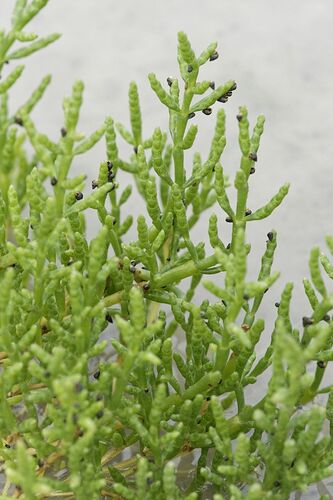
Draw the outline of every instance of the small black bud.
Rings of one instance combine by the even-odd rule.
[[[228,462],[229,461],[229,457],[225,455],[224,457],[223,455],[223,460],[224,462]]]
[[[236,81],[229,90],[230,91],[234,91],[238,88],[237,87]]]
[[[108,313],[107,313],[105,317],[105,320],[110,323],[113,323],[113,319],[111,315]]]
[[[267,288],[264,290],[264,294],[268,292],[269,288]]]
[[[213,90],[215,90],[215,83],[216,82],[212,81],[210,83],[210,88]]]
[[[97,370],[93,375],[93,377],[97,380],[99,379],[101,371],[100,373],[100,370]]]
[[[206,401],[210,401],[211,399],[211,398],[209,395],[207,398],[206,396]]]
[[[326,368],[327,364],[327,363],[321,360],[320,359],[317,363],[317,366],[322,369]]]
[[[245,216],[248,216],[252,214],[252,210],[248,209],[246,209],[245,214]]]
[[[135,154],[139,153],[138,152],[138,147],[136,146],[135,145],[133,149]]]
[[[76,192],[75,195],[76,200],[78,200],[78,201],[83,199],[83,193],[81,192]]]
[[[112,182],[115,177],[115,173],[114,173],[111,171],[109,171],[108,176],[108,182]]]
[[[193,70],[193,66],[192,65],[188,65],[187,70],[190,74]]]
[[[107,167],[109,171],[112,170],[113,166],[113,163],[111,161],[107,161]]]
[[[232,218],[228,216],[228,218],[227,216],[225,220],[227,220],[225,221],[229,223],[233,222],[233,219]]]
[[[267,238],[268,236],[269,241],[273,241],[274,237],[274,233],[270,231],[270,232],[267,233]]]
[[[225,94],[223,95],[217,99],[218,102],[225,103],[228,101],[228,98]]]
[[[8,449],[12,447],[7,443],[5,443],[5,447]]]
[[[248,294],[244,294],[243,297],[243,299],[247,301],[248,299],[249,301],[250,297]]]
[[[231,247],[231,243],[228,243],[226,248],[228,251]]]
[[[276,480],[275,482],[274,480],[274,487],[278,488],[278,486],[279,488],[281,484],[280,481]]]
[[[103,417],[104,413],[103,410],[101,410],[96,413],[96,417],[99,419]]]
[[[257,162],[257,153],[253,152],[252,151],[249,155],[249,159],[255,162]]]
[[[280,304],[279,302],[275,302],[274,306],[275,304],[275,308],[276,306],[277,308],[281,305]]]
[[[254,174],[255,172],[255,167],[251,167],[250,172],[250,174]]]
[[[58,182],[56,177],[53,176],[50,181],[52,186],[55,186],[57,183]]]
[[[195,117],[195,113],[194,112],[190,112],[192,113],[189,113],[188,118],[190,119],[194,117]]]
[[[305,327],[313,324],[313,319],[309,317],[304,316],[302,319],[303,327]]]
[[[130,262],[132,266],[136,266],[137,264],[136,260],[131,260]]]
[[[95,180],[93,180],[92,183],[92,189],[94,189],[98,187],[98,182]]]
[[[210,115],[212,112],[212,108],[206,108],[201,111],[206,115]]]
[[[330,317],[329,314],[325,314],[325,317],[324,315],[323,320],[329,322],[330,321]]]
[[[172,258],[168,257],[167,256],[166,261],[170,262],[172,260],[170,259]]]
[[[14,121],[17,125],[22,126],[23,126],[23,119],[21,117],[15,116],[14,119]]]
[[[149,391],[148,387],[147,389],[146,387],[144,390],[145,393],[148,393]]]
[[[148,291],[150,288],[150,286],[148,282],[143,285],[143,290]]]
[[[225,95],[228,97],[231,97],[232,96],[232,92],[230,89],[228,92],[227,91]]]
[[[209,60],[211,61],[215,61],[219,56],[218,52],[216,51],[210,56]]]
[[[172,78],[170,77],[167,78],[167,83],[169,87],[171,87],[173,82]]]
[[[239,122],[242,120],[243,116],[242,114],[237,114],[237,116],[236,117]]]
[[[60,131],[61,132],[61,136],[64,137],[67,135],[67,131],[65,127],[62,127]]]

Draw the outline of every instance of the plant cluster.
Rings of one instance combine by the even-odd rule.
[[[181,79],[169,78],[164,87],[153,73],[148,76],[153,92],[169,112],[169,134],[156,127],[151,137],[144,138],[136,83],[129,86],[130,131],[108,116],[101,127],[86,138],[78,128],[84,83],[75,82],[71,95],[63,100],[64,121],[58,138],[52,139],[38,130],[30,115],[50,82],[49,75],[43,79],[28,101],[12,114],[8,107],[8,93],[23,72],[23,65],[8,71],[6,64],[29,55],[59,38],[57,34],[42,38],[23,29],[49,1],[45,0],[16,0],[10,31],[0,31],[0,310],[0,456],[4,482],[0,499],[75,498],[79,500],[106,498],[123,499],[271,499],[282,500],[333,473],[333,386],[320,386],[327,363],[333,360],[333,323],[329,314],[333,307],[333,295],[328,292],[322,272],[333,278],[333,264],[315,247],[310,254],[310,278],[303,281],[311,312],[303,320],[302,332],[292,326],[289,313],[293,284],[287,282],[277,306],[276,320],[266,352],[257,360],[256,347],[266,327],[258,312],[265,293],[279,276],[271,270],[278,239],[275,230],[269,231],[256,282],[247,280],[247,257],[252,249],[246,238],[246,224],[268,217],[287,195],[289,185],[283,185],[267,204],[252,211],[247,208],[249,184],[254,179],[258,151],[265,118],[259,116],[251,132],[246,107],[237,114],[241,160],[233,182],[237,197],[234,208],[227,193],[229,182],[220,158],[225,147],[225,113],[222,106],[237,88],[233,80],[221,85],[198,79],[200,66],[219,57],[214,42],[197,57],[184,33],[178,33],[178,60]],[[85,175],[69,176],[73,159],[89,150],[104,137],[106,144],[105,158],[86,193]],[[216,126],[207,158],[187,152],[193,147],[198,130],[195,121],[196,112],[210,115],[216,109]],[[123,186],[122,171],[129,172],[146,206],[146,214],[134,218],[125,209],[133,185]],[[210,248],[191,239],[191,230],[208,208],[217,207],[209,219],[208,233]],[[267,389],[253,407],[247,403],[247,386],[260,383],[260,376],[267,370],[271,373]],[[91,209],[97,213],[100,227],[96,236],[88,241],[85,218]],[[176,460],[193,453],[195,464],[187,483]],[[118,149],[119,134],[131,147],[129,159],[120,159]],[[201,283],[212,295],[212,301],[198,299],[196,292]],[[221,235],[228,222],[232,227],[230,244],[222,241]],[[317,394],[328,394],[326,407],[313,404]],[[127,232],[134,222],[138,239],[128,242]],[[101,335],[113,321],[112,333],[103,340]],[[185,339],[185,348],[178,347],[177,338]],[[333,254],[333,237],[326,238]],[[24,45],[12,51],[16,41]]]

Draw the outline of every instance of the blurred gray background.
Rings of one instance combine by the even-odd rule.
[[[255,209],[267,201],[286,180],[291,182],[290,193],[281,207],[268,220],[250,224],[248,238],[254,248],[249,263],[250,276],[254,277],[258,271],[267,233],[272,227],[278,231],[278,246],[274,268],[281,271],[280,281],[265,297],[261,315],[269,319],[274,311],[274,304],[284,283],[290,280],[295,282],[293,317],[296,325],[300,326],[300,317],[310,312],[302,289],[301,278],[308,275],[307,263],[310,248],[318,243],[324,250],[324,236],[333,232],[332,210],[333,164],[333,39],[332,35],[333,5],[330,0],[253,0],[167,1],[143,0],[139,2],[132,0],[50,0],[49,4],[28,28],[44,35],[57,31],[62,33],[62,38],[53,45],[30,57],[24,74],[14,91],[13,105],[23,102],[45,74],[52,73],[53,81],[44,98],[33,113],[38,128],[56,138],[62,125],[62,99],[76,79],[83,79],[86,87],[80,129],[87,134],[99,127],[107,114],[128,126],[127,92],[129,82],[134,79],[139,85],[146,138],[157,125],[167,129],[167,114],[150,89],[146,74],[153,70],[164,83],[167,76],[177,76],[176,47],[178,30],[186,31],[198,53],[212,41],[218,41],[220,58],[204,67],[202,77],[221,83],[229,79],[236,79],[238,89],[225,107],[227,118],[227,146],[223,157],[225,170],[232,177],[239,162],[236,113],[239,105],[247,104],[252,125],[260,112],[266,115],[266,123],[256,174],[251,177],[249,208]],[[105,159],[103,142],[75,164],[77,171],[88,172],[89,181],[96,177],[99,162]],[[214,124],[215,107],[212,116],[197,115],[194,121],[199,124],[199,137],[195,146],[206,154]],[[8,23],[14,0],[0,0],[0,24]],[[206,235],[207,217],[193,232],[194,240],[199,241]],[[134,216],[140,212],[143,203],[133,196],[127,206]],[[221,221],[222,238],[228,243],[230,229],[222,216]],[[119,145],[125,160],[132,151],[119,139]],[[130,181],[125,173],[118,181],[124,186]],[[92,218],[89,225],[92,235],[98,228]],[[191,157],[188,153],[187,160],[189,166]]]

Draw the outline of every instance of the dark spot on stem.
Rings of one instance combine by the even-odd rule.
[[[267,238],[268,236],[269,241],[273,241],[274,237],[274,233],[270,231],[270,232],[267,233]]]
[[[312,318],[304,316],[302,319],[303,327],[306,327],[313,324],[313,322],[314,322]]]
[[[187,70],[190,74],[193,70],[193,66],[192,65],[188,65]]]
[[[250,172],[250,174],[254,174],[255,172],[255,167],[251,167]]]
[[[52,186],[55,186],[56,185],[58,181],[56,177],[53,176],[50,181]]]
[[[81,192],[76,192],[75,195],[76,200],[78,201],[83,199],[83,193]]]
[[[210,56],[209,60],[211,61],[215,61],[219,56],[218,52],[216,51]]]
[[[210,88],[213,90],[215,90],[215,83],[216,82],[212,81],[210,83]]]
[[[17,116],[15,116],[14,119],[15,124],[20,125],[18,126],[23,126],[23,119],[21,117]]]
[[[327,363],[321,360],[320,359],[317,363],[317,366],[322,369],[326,368],[327,364]]]
[[[202,110],[203,114],[208,115],[210,115],[212,112],[212,108],[208,107],[210,108],[206,108]]]
[[[61,136],[64,137],[67,135],[67,129],[64,127],[62,127],[60,131],[61,132]]]
[[[250,152],[249,157],[249,159],[255,162],[257,162],[258,156],[257,158],[257,153],[253,152]]]
[[[195,113],[194,112],[190,112],[192,113],[189,113],[188,118],[190,119],[195,117]]]
[[[173,82],[172,78],[170,77],[167,78],[167,83],[169,87],[171,87]]]

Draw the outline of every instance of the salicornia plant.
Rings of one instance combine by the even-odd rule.
[[[56,140],[38,131],[30,114],[50,81],[48,76],[13,115],[8,110],[8,92],[22,74],[23,66],[12,67],[13,60],[26,56],[58,38],[57,34],[43,39],[24,31],[25,25],[42,9],[48,0],[16,0],[10,31],[0,33],[0,189],[0,412],[2,491],[0,498],[40,499],[44,498],[173,500],[180,499],[289,499],[292,493],[332,475],[333,451],[333,386],[321,387],[326,364],[333,359],[333,325],[329,313],[333,308],[333,295],[327,291],[322,269],[333,279],[333,263],[315,247],[310,256],[310,278],[303,281],[311,312],[303,318],[303,331],[293,328],[289,313],[293,285],[287,282],[277,306],[276,320],[266,352],[257,360],[255,348],[266,327],[258,312],[265,293],[279,276],[271,270],[278,239],[275,230],[269,231],[257,281],[247,280],[247,257],[251,249],[246,237],[247,224],[268,217],[287,195],[289,185],[282,186],[266,205],[249,210],[247,204],[249,185],[254,175],[264,118],[260,115],[251,131],[245,106],[237,114],[241,160],[233,182],[237,203],[231,203],[226,190],[230,185],[220,158],[225,147],[225,114],[222,106],[237,88],[234,80],[220,85],[198,79],[200,67],[218,58],[215,42],[197,57],[184,33],[178,33],[178,60],[181,78],[169,78],[164,87],[153,73],[148,76],[153,91],[169,113],[169,132],[156,128],[150,138],[143,134],[137,84],[129,84],[130,131],[107,117],[100,129],[85,138],[78,125],[83,91],[82,81],[74,84],[71,96],[64,98],[64,124]],[[85,192],[86,176],[70,177],[73,159],[91,149],[104,135],[106,143],[105,159],[93,175]],[[211,114],[216,113],[216,126],[207,158],[191,152],[197,135],[196,113]],[[133,187],[123,185],[121,170],[129,171],[146,207],[146,213],[135,218],[124,209]],[[191,229],[201,219],[204,211],[214,206],[217,211],[209,217],[209,245],[191,240]],[[267,390],[259,389],[256,405],[249,405],[247,385],[260,383],[263,372],[270,374]],[[100,226],[95,237],[89,241],[84,224],[91,209],[97,213]],[[119,157],[117,132],[129,143],[131,153],[126,161]],[[213,300],[201,300],[195,291],[203,284]],[[192,455],[194,464],[189,472],[184,471],[182,456]],[[317,394],[328,394],[326,407],[313,404]],[[127,233],[133,222],[137,229],[136,241],[128,241]],[[228,222],[232,228],[230,243],[221,240]],[[333,254],[333,237],[326,240]],[[11,47],[16,41],[24,44],[17,49]]]

